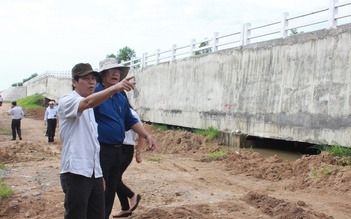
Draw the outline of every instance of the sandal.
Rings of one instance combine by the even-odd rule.
[[[117,214],[112,215],[113,218],[119,218],[128,217],[132,215],[132,212],[124,212],[122,211]]]
[[[136,198],[132,203],[131,201],[131,206],[134,206],[130,208],[130,210],[131,212],[135,210],[138,206],[139,203],[141,199],[141,196],[138,194]]]

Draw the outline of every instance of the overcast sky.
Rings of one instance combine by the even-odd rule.
[[[169,50],[173,44],[182,45],[189,43],[191,39],[201,40],[211,37],[214,31],[223,34],[239,31],[242,24],[250,22],[252,27],[279,20],[283,12],[287,12],[291,15],[300,14],[329,5],[329,0],[226,0],[130,0],[126,1],[116,0],[0,0],[0,47],[1,51],[0,56],[1,68],[0,91],[8,88],[14,83],[19,82],[35,73],[39,74],[51,70],[71,70],[76,63],[89,62],[94,68],[98,68],[98,63],[108,55],[112,53],[116,54],[118,50],[126,46],[136,51],[138,58],[143,52],[154,53],[156,49]]]

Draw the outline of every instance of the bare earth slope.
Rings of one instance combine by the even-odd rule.
[[[345,165],[346,161],[341,159],[333,160],[326,154],[315,156],[304,157],[294,162],[282,160],[278,157],[263,158],[260,154],[248,151],[231,151],[227,159],[216,161],[206,162],[206,155],[221,147],[215,141],[187,132],[168,131],[164,132],[155,130],[149,124],[144,125],[157,141],[160,148],[159,152],[142,151],[143,163],[137,164],[134,160],[124,176],[124,181],[142,196],[140,205],[130,218],[238,218],[333,218],[337,219],[350,218],[351,212],[351,168]],[[27,112],[27,117],[22,121],[23,141],[10,141],[11,135],[0,135],[0,164],[6,164],[7,169],[0,169],[0,177],[7,184],[13,187],[14,194],[9,200],[0,200],[0,218],[63,218],[63,194],[60,186],[59,177],[60,153],[61,149],[58,130],[56,136],[56,144],[48,145],[42,118],[44,110]],[[4,104],[0,109],[0,129],[10,129],[10,116],[5,114],[10,108],[10,104]],[[113,210],[118,212],[119,206],[117,198]]]

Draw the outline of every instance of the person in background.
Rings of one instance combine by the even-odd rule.
[[[55,108],[55,103],[54,101],[50,101],[49,103],[49,107],[46,109],[44,117],[44,125],[47,125],[47,129],[48,141],[49,144],[53,144],[54,142],[55,132],[57,124],[57,114],[58,110],[56,106]]]
[[[2,106],[3,99],[1,95],[0,96],[0,106]]]
[[[24,117],[24,113],[21,107],[19,106],[17,106],[17,102],[15,101],[13,101],[11,106],[11,110],[8,111],[8,114],[11,115],[12,119],[11,125],[12,135],[12,139],[10,140],[16,140],[16,130],[18,135],[19,140],[22,140],[21,131],[21,121]]]
[[[134,153],[134,148],[136,148],[135,153],[136,163],[142,163],[141,154],[141,149],[144,144],[144,138],[138,138],[138,134],[131,129],[125,133],[125,138],[122,145],[122,156],[120,170],[118,174],[119,181],[116,188],[116,192],[120,202],[121,207],[121,211],[119,213],[113,214],[113,218],[127,217],[131,215],[132,213],[130,206],[136,206],[131,200],[136,200],[136,194],[129,187],[125,185],[122,179],[123,174],[128,167],[132,161]],[[137,113],[130,104],[125,92],[121,92],[126,98],[131,112],[134,117],[138,119],[138,122],[142,125],[139,115]],[[136,143],[137,140],[137,145]]]
[[[104,178],[106,183],[105,198],[105,218],[108,219],[111,213],[115,196],[116,187],[119,181],[118,174],[120,170],[121,158],[122,153],[121,146],[125,137],[126,130],[133,129],[139,136],[147,141],[151,150],[157,148],[157,144],[133,115],[130,110],[127,100],[120,92],[117,92],[100,105],[94,108],[95,119],[98,125],[98,139],[101,147],[100,154],[100,160]],[[100,92],[114,86],[124,79],[127,75],[130,67],[120,66],[115,58],[109,58],[102,60],[99,64],[100,83],[95,88],[95,92]],[[130,207],[131,212],[136,209],[141,198],[140,194],[136,195],[130,200],[132,204]]]
[[[96,85],[96,78],[97,72],[93,71],[91,65],[87,63],[79,63],[74,66],[72,70],[72,78],[73,92],[62,97],[59,102],[58,115],[60,126],[60,135],[62,143],[61,163],[60,178],[62,189],[65,195],[64,202],[65,211],[64,216],[65,219],[101,219],[105,218],[105,204],[104,191],[105,187],[100,162],[100,146],[97,138],[98,136],[97,124],[95,121],[94,113],[92,108],[97,106],[116,93],[121,91],[134,89],[135,83],[130,80],[134,77],[127,78],[103,91],[94,93],[94,89]]]
[[[58,106],[58,102],[57,104],[55,100],[51,100],[50,102],[49,100],[49,104],[51,101],[54,102],[54,107],[57,108]],[[48,130],[49,126],[47,122],[46,124],[47,128],[46,131],[45,136],[48,136]],[[48,110],[50,108],[50,104],[47,108]]]

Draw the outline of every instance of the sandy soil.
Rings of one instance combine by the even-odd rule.
[[[221,146],[216,142],[208,139],[204,136],[198,136],[189,132],[171,131],[162,132],[155,130],[149,124],[144,125],[157,141],[160,148],[159,152],[142,151],[143,161],[140,165],[134,159],[123,180],[137,192],[141,194],[142,198],[139,206],[130,218],[212,218],[327,218],[344,219],[351,217],[351,169],[346,159],[334,159],[325,154],[314,156],[305,156],[294,162],[283,160],[276,156],[264,158],[258,153],[243,150],[237,151]],[[27,112],[26,118],[22,122],[23,140],[11,141],[11,135],[0,135],[0,163],[5,164],[7,168],[0,170],[0,176],[6,184],[11,185],[15,194],[9,200],[0,200],[0,218],[63,218],[63,195],[59,181],[59,168],[61,147],[57,132],[56,144],[49,145],[45,136],[45,129],[42,118],[44,112],[40,110]],[[225,159],[209,162],[206,155],[220,148],[229,149],[229,156]],[[0,107],[0,129],[10,129],[10,117],[5,114],[10,107],[9,103]],[[116,198],[114,212],[118,211],[119,204]]]

